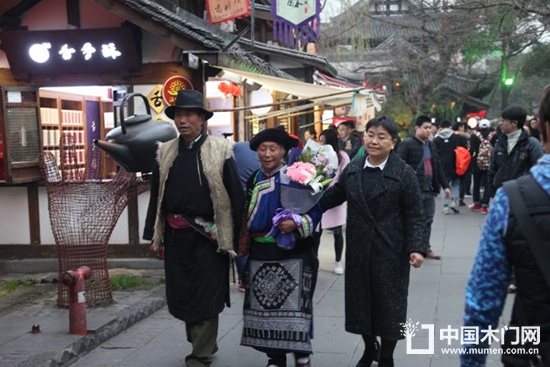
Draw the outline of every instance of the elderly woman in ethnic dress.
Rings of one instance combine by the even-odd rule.
[[[287,367],[286,354],[293,351],[296,361],[296,367],[310,367],[312,320],[312,299],[318,271],[318,261],[312,249],[313,243],[312,232],[319,222],[322,215],[319,203],[306,213],[301,215],[298,224],[293,220],[289,219],[279,222],[278,229],[283,233],[293,233],[297,239],[295,248],[291,250],[278,247],[274,237],[266,237],[272,226],[272,219],[276,214],[276,210],[282,207],[280,196],[280,171],[283,166],[283,157],[286,151],[297,145],[297,141],[291,137],[283,130],[273,128],[263,130],[250,140],[250,149],[258,152],[261,168],[252,174],[247,184],[247,195],[239,251],[239,255],[250,254],[245,273],[244,325],[241,344],[252,347],[267,354],[269,367]]]
[[[393,152],[397,137],[398,129],[396,123],[386,115],[370,120],[367,124],[365,134],[366,157],[352,161],[341,174],[338,182],[326,192],[321,201],[322,209],[326,210],[347,201],[348,205],[346,234],[345,315],[345,327],[348,332],[362,335],[365,343],[365,352],[356,367],[369,367],[377,355],[377,336],[382,339],[378,367],[394,366],[393,353],[398,339],[403,339],[401,323],[406,322],[407,302],[410,266],[420,267],[427,251],[419,186],[415,172]]]

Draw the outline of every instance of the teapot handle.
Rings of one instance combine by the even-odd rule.
[[[122,134],[126,135],[126,127],[124,115],[124,109],[126,102],[131,98],[136,97],[140,97],[144,100],[145,108],[146,106],[146,111],[148,115],[151,115],[149,101],[148,103],[147,97],[142,94],[138,93],[130,93],[125,96],[122,101],[120,105],[120,116],[121,128]]]

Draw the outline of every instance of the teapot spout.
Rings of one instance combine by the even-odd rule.
[[[131,168],[133,160],[131,155],[130,150],[127,146],[106,141],[95,139],[93,143],[106,152],[110,156],[121,166],[127,170]]]

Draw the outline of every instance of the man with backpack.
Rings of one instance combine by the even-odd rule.
[[[437,147],[438,153],[440,158],[440,162],[445,178],[451,189],[451,201],[444,197],[443,198],[443,214],[458,213],[459,199],[460,177],[457,173],[456,168],[457,159],[455,150],[460,146],[466,147],[467,143],[463,137],[455,133],[449,121],[443,121],[441,124],[441,129],[434,139],[434,142]]]
[[[480,367],[486,364],[488,342],[493,338],[482,337],[482,331],[493,330],[493,336],[502,343],[503,352],[501,359],[505,367],[535,366],[540,367],[550,366],[550,183],[550,85],[545,90],[539,108],[541,128],[540,132],[546,154],[529,170],[530,174],[504,183],[502,188],[496,192],[493,205],[485,223],[481,237],[476,258],[466,287],[464,329],[481,331],[478,337],[470,343],[464,343],[461,357],[461,367]],[[501,328],[497,326],[504,307],[513,267],[516,271],[517,291],[509,324]],[[520,109],[508,109],[503,112],[503,118],[508,120],[502,124],[504,137],[509,135],[509,126],[514,119],[521,120]]]
[[[488,176],[487,174],[493,149],[491,141],[496,133],[491,127],[490,121],[486,119],[482,119],[478,125],[479,130],[473,130],[470,140],[470,147],[472,152],[473,182],[473,203],[469,207],[470,210],[480,212],[483,214],[488,214],[488,205],[490,200],[491,194],[488,183]],[[483,197],[481,197],[481,185],[484,188]]]

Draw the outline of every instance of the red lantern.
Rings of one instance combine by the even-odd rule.
[[[241,87],[238,86],[237,85],[233,94],[236,97],[238,97],[242,95],[243,91]]]
[[[218,85],[218,90],[224,94],[225,95],[229,93],[229,89],[230,87],[227,83],[223,83],[223,82]]]

